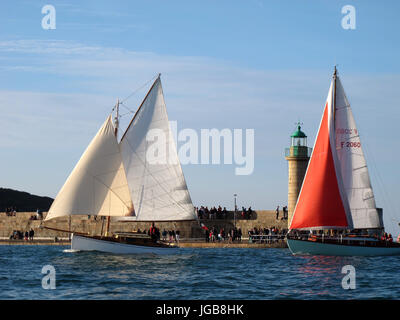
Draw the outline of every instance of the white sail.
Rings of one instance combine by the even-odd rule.
[[[382,228],[376,207],[374,195],[370,181],[370,178],[359,135],[349,102],[348,101],[341,83],[337,76],[335,95],[335,123],[336,145],[337,155],[339,160],[342,179],[349,204],[353,223],[353,228],[357,229],[362,228]]]
[[[83,154],[54,201],[46,217],[47,220],[61,216],[72,215],[93,215],[116,216],[123,216],[130,215],[133,209],[128,186],[122,162],[120,148],[114,133],[114,128],[110,115],[104,123]]]
[[[188,220],[196,219],[192,202],[180,164],[171,130],[169,124],[160,78],[157,78],[122,138],[120,143],[122,152],[122,156],[136,216],[124,218],[122,220],[155,221]]]

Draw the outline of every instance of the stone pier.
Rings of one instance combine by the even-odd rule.
[[[70,233],[51,230],[43,228],[42,226],[64,230],[69,230],[69,217],[60,217],[46,222],[39,220],[30,220],[30,216],[35,216],[36,212],[17,212],[15,216],[8,216],[4,213],[0,213],[0,237],[4,239],[9,237],[15,229],[23,232],[28,231],[32,228],[35,232],[35,237],[52,238],[56,237],[61,238],[68,238]],[[243,235],[247,236],[249,230],[255,228],[268,228],[274,226],[281,230],[287,228],[287,220],[275,220],[275,210],[257,210],[251,219],[247,220],[241,219],[237,212],[237,219],[233,219],[233,212],[229,212],[227,219],[208,219],[200,221],[209,228],[214,227],[218,229],[223,228],[227,231],[235,226],[235,222],[237,228],[241,228]],[[107,223],[106,219],[85,216],[71,216],[71,230],[77,232],[84,233],[92,235],[104,233]],[[160,230],[179,230],[181,234],[181,238],[204,238],[204,232],[197,221],[183,221],[179,222],[157,222],[156,225]],[[110,232],[130,232],[140,230],[148,230],[152,222],[119,222],[116,218],[112,218],[110,225]],[[281,212],[280,217],[283,217]]]

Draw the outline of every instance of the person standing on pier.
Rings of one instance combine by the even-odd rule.
[[[282,208],[283,212],[283,217],[284,221],[286,219],[288,219],[288,213],[287,206],[283,206],[283,210]]]
[[[34,234],[34,230],[31,228],[29,232],[29,240],[33,241]]]

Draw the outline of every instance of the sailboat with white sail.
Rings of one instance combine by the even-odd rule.
[[[374,193],[371,185],[369,173],[358,131],[351,108],[335,67],[333,77],[311,157],[290,225],[287,237],[287,244],[293,254],[308,254],[362,256],[391,255],[400,254],[400,243],[393,242],[385,237],[382,210],[376,207]]]
[[[83,154],[56,197],[44,221],[63,216],[80,215],[107,216],[107,230],[105,235],[90,235],[79,233],[72,233],[71,250],[94,250],[121,254],[130,253],[172,253],[177,247],[161,241],[154,236],[129,233],[109,234],[110,217],[126,220],[155,222],[193,220],[197,219],[179,160],[168,119],[161,83],[160,74],[154,82],[139,108],[134,115],[120,142],[117,137],[119,118],[119,102],[117,102],[115,123],[113,123],[111,113],[107,118]],[[158,138],[157,151],[147,137],[149,133],[156,133]],[[149,159],[149,155],[157,153],[157,160]],[[153,226],[150,231],[155,232]]]

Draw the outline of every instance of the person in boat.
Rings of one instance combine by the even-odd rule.
[[[157,228],[155,227],[155,223],[153,222],[149,230],[149,235],[153,241],[157,241],[158,240],[157,237]]]
[[[180,235],[180,231],[178,230],[175,231],[176,239],[176,241],[179,245]]]
[[[389,232],[388,239],[387,241],[392,242],[393,242],[393,239],[391,234]]]

